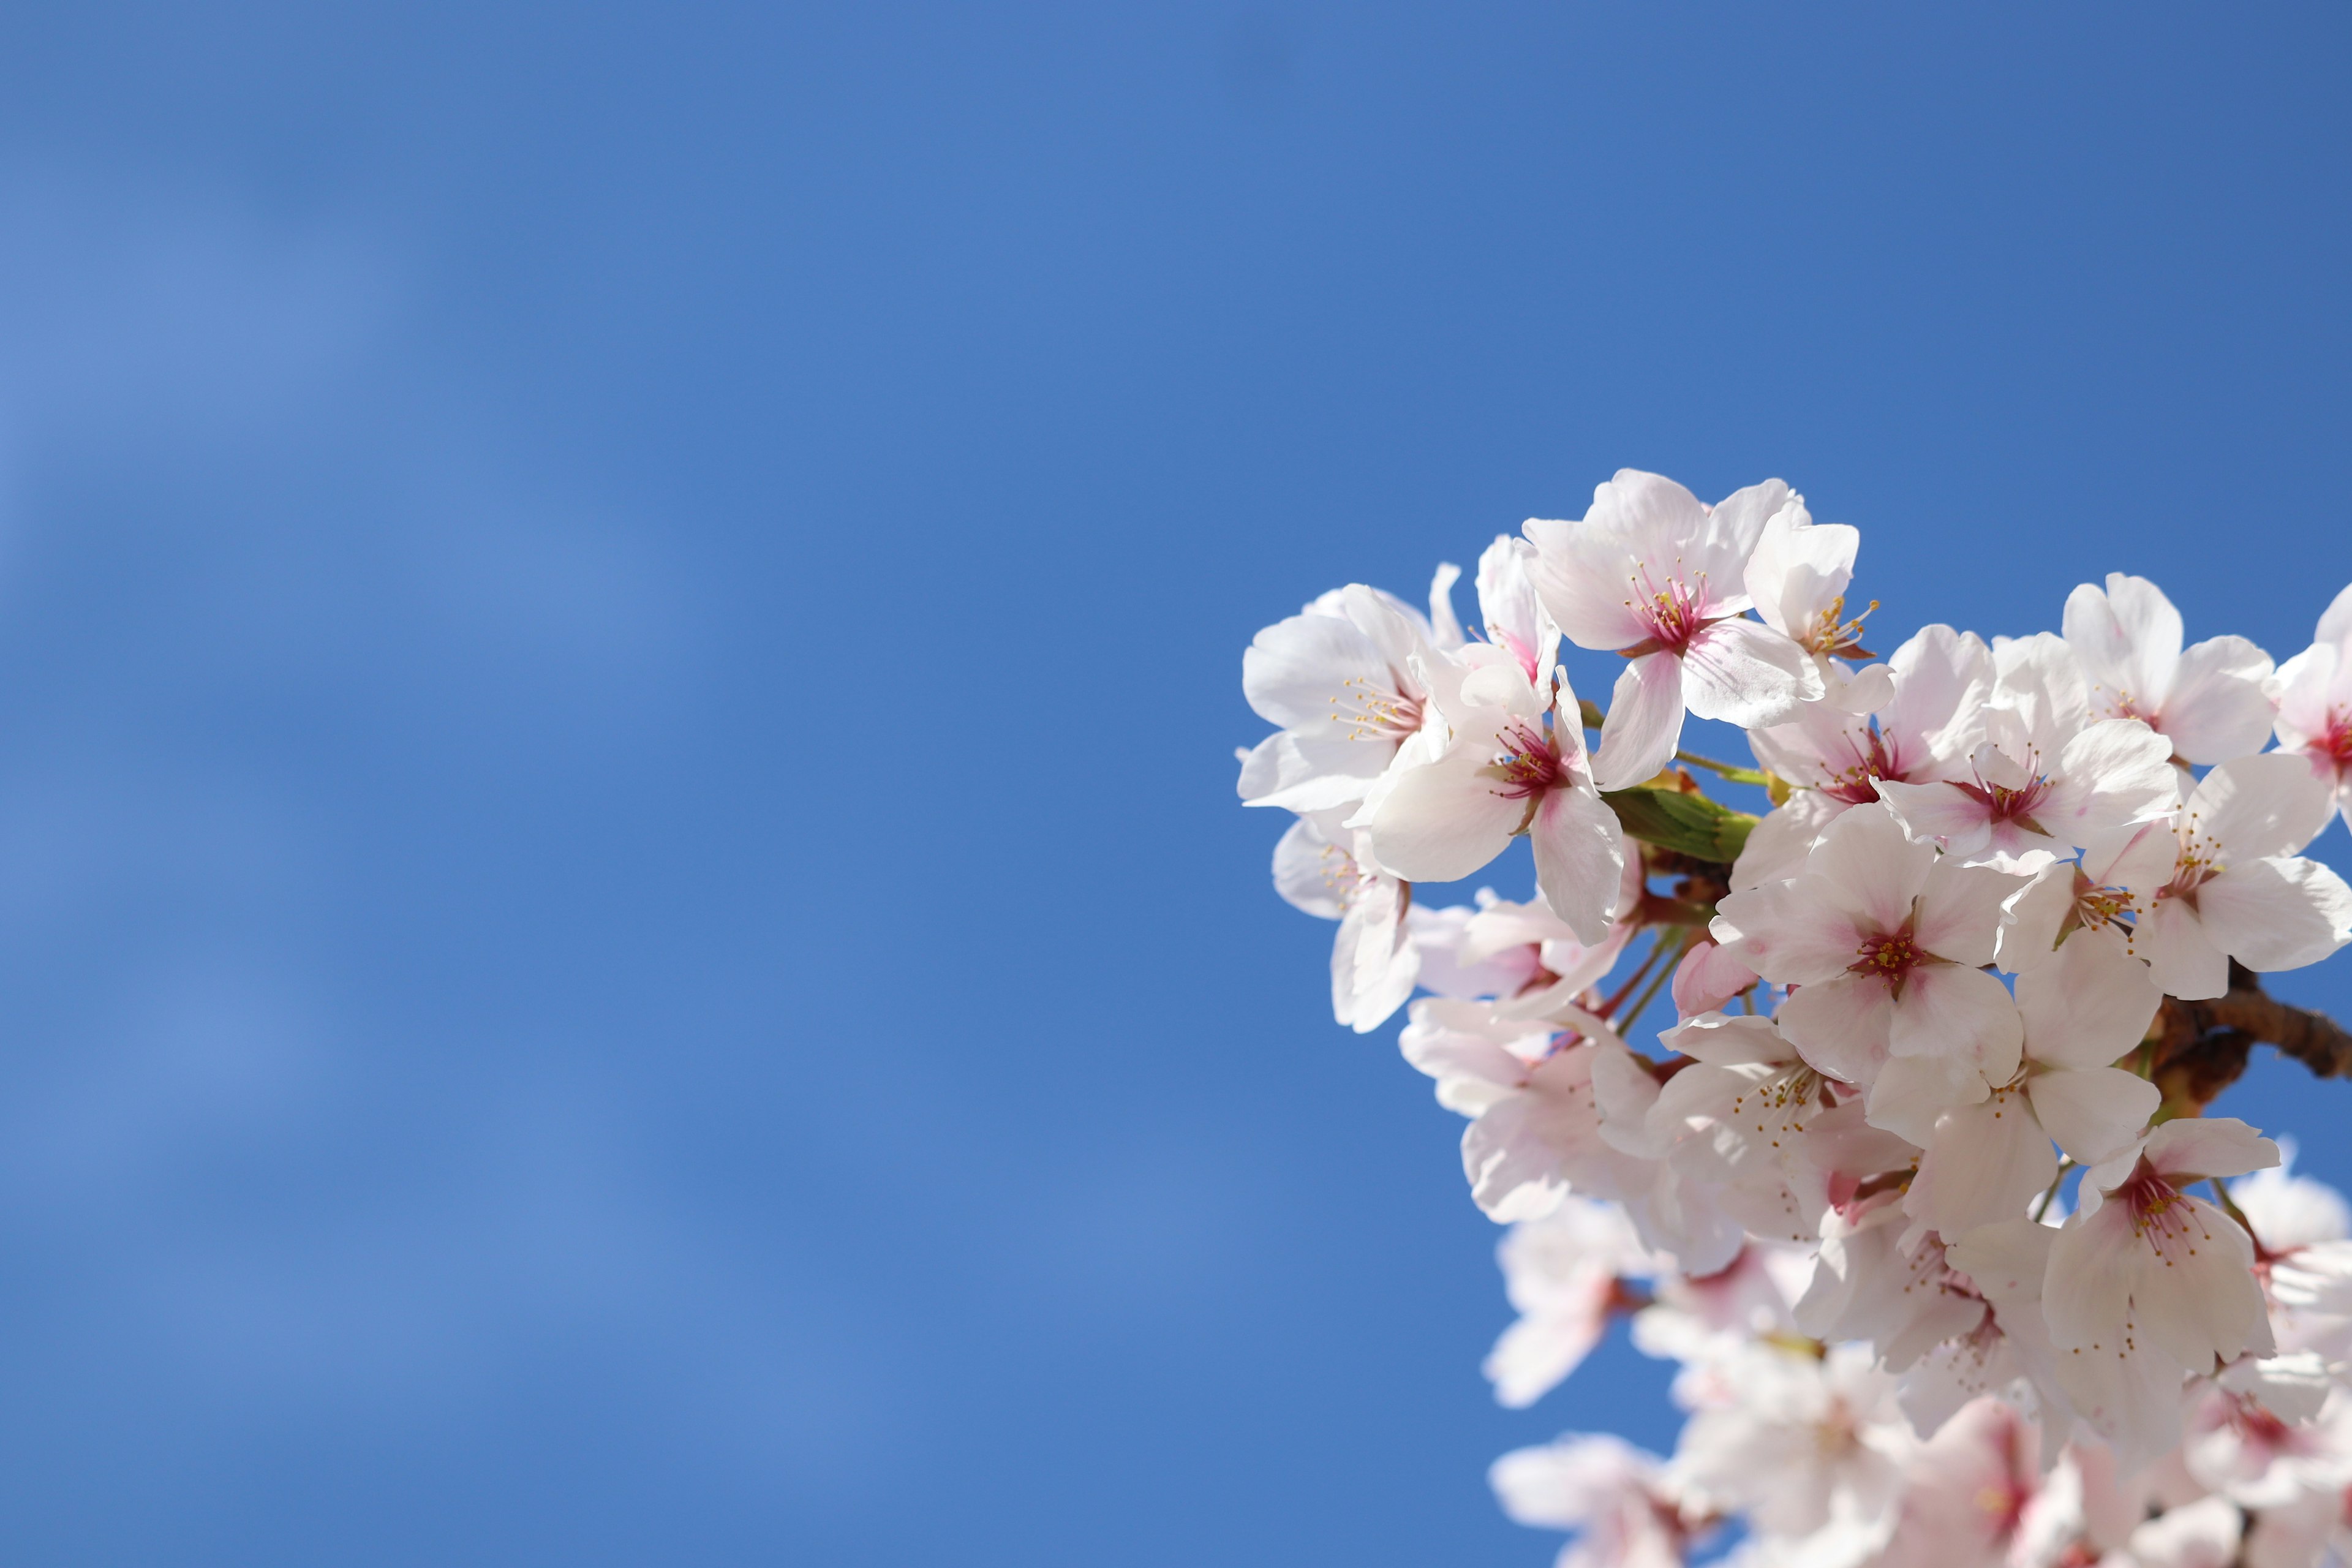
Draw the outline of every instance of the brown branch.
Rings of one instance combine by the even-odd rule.
[[[2198,1001],[2166,998],[2152,1037],[2156,1081],[2174,1114],[2196,1114],[2244,1073],[2253,1045],[2266,1043],[2321,1078],[2352,1076],[2352,1034],[2324,1015],[2290,1005],[2265,994],[2255,973],[2232,962],[2230,967],[2230,990],[2221,997]]]

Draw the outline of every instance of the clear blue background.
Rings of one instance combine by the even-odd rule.
[[[1231,750],[1263,732],[1238,697],[1238,654],[1254,629],[1350,577],[1409,592],[1529,514],[1571,515],[1618,465],[1661,468],[1711,496],[1775,473],[1857,524],[1885,645],[1929,619],[2014,633],[2054,625],[2065,591],[2112,568],[2154,574],[2202,637],[2235,629],[2287,656],[2352,569],[2346,493],[2352,19],[2341,7],[1880,6],[133,7],[16,6],[0,28],[0,1521],[12,1561],[46,1563],[1541,1564],[1553,1544],[1499,1519],[1482,1471],[1507,1446],[1601,1423],[1666,1444],[1662,1372],[1619,1349],[1532,1413],[1495,1409],[1475,1367],[1507,1314],[1443,1113],[1391,1046],[1329,1025],[1321,971],[1328,935],[1265,885],[1276,821],[1234,805]],[[2341,1181],[2350,1089],[2265,1071],[2240,1100]],[[2352,959],[2279,988],[2352,1015]]]

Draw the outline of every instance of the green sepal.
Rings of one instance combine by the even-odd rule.
[[[1614,811],[1625,833],[1636,839],[1703,860],[1728,865],[1737,859],[1759,817],[1736,811],[1701,795],[1643,787],[1604,793],[1601,797]]]

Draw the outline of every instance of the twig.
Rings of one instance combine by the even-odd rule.
[[[1769,785],[1768,776],[1762,771],[1723,763],[1685,751],[1677,751],[1675,755],[1679,762],[1713,772],[1729,782],[1762,786]]]
[[[2165,1095],[2165,1109],[2174,1115],[2196,1114],[2244,1073],[2253,1045],[2266,1043],[2321,1078],[2352,1077],[2352,1034],[2324,1015],[2289,1005],[2263,993],[2256,974],[2233,961],[2230,966],[2230,989],[2221,997],[2193,1001],[2168,998],[2158,1019],[2152,1078]]]
[[[2032,1216],[2037,1224],[2044,1217],[2054,1201],[2067,1174],[2077,1167],[2072,1159],[2062,1160],[2056,1174],[2034,1207]]]

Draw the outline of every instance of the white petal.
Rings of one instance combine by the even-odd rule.
[[[1525,815],[1525,802],[1500,795],[1498,783],[1483,772],[1492,762],[1491,724],[1486,734],[1466,731],[1443,758],[1403,771],[1374,811],[1369,825],[1372,849],[1379,861],[1400,877],[1414,882],[1447,882],[1473,874],[1502,853]]]
[[[1825,689],[1820,670],[1802,647],[1779,632],[1758,622],[1735,617],[1712,624],[1692,639],[1684,655],[1685,700],[1693,715],[1753,728],[1781,723],[1794,717],[1804,703],[1820,700]]]
[[[2151,1254],[2140,1238],[2126,1205],[2107,1203],[2095,1212],[2076,1213],[2053,1244],[2042,1291],[2043,1310],[2053,1340],[2062,1352],[2097,1347],[2112,1352],[2123,1349],[2119,1331],[2129,1315],[2132,1292]]]
[[[1979,852],[1990,841],[1990,807],[1948,781],[1916,784],[1881,778],[1875,784],[1880,800],[1887,805],[1908,835],[1923,842],[1939,841],[1954,853],[1968,855]]]
[[[1969,1067],[1947,1057],[1888,1058],[1869,1089],[1865,1109],[1869,1124],[1895,1133],[1923,1149],[1932,1142],[1939,1115],[1955,1107],[1975,1103],[1988,1098],[1984,1079]]]
[[[2138,1329],[2160,1352],[2188,1367],[2205,1368],[2217,1359],[2226,1362],[2250,1351],[2265,1355],[2273,1348],[2261,1289],[2253,1276],[2254,1255],[2251,1240],[2237,1224],[2204,1200],[2181,1195],[2165,1217],[2176,1226],[2159,1253],[2163,1267],[2148,1275],[2145,1287],[2134,1291],[2133,1309]]]
[[[2137,1139],[2162,1100],[2156,1085],[2121,1068],[2105,1068],[2039,1073],[2029,1078],[2026,1088],[2041,1126],[2077,1163],[2093,1164],[2110,1158]]]
[[[2142,1042],[2163,998],[2147,966],[2116,945],[2085,931],[2065,941],[2051,962],[2018,978],[2015,995],[2025,1026],[2026,1051],[2037,1061],[2059,1068],[2086,1068],[2108,1066]]]
[[[1895,1057],[1937,1056],[1974,1066],[1990,1084],[2004,1082],[2014,1074],[2021,1059],[2022,1024],[2009,990],[1993,974],[1949,964],[1924,964],[1909,973],[1892,1009],[1888,1048]]]
[[[1733,868],[1729,885],[1737,891],[1799,875],[1822,831],[1847,809],[1847,805],[1811,788],[1798,791],[1787,803],[1770,811],[1751,829]]]
[[[2178,800],[2178,784],[2167,741],[2137,719],[2115,719],[2095,723],[2064,743],[2048,796],[2032,814],[2046,833],[2064,843],[2080,847],[2123,827],[2168,814]]]
[[[2000,1089],[1980,1103],[1947,1110],[1939,1119],[1904,1204],[1906,1211],[1948,1237],[2024,1214],[2028,1204],[2050,1184],[2058,1173],[2057,1158],[2044,1131],[2018,1091]]]
[[[2235,1176],[2280,1164],[2279,1146],[2240,1119],[2224,1117],[2179,1118],[2154,1130],[2141,1152],[2155,1169],[2181,1185],[2197,1180]]]
[[[2247,639],[2234,636],[2217,637],[2190,647],[2183,657],[2160,716],[2162,728],[2177,754],[2194,764],[2214,763],[2259,752],[2270,735],[2277,707],[2265,687],[2273,668],[2269,656]]]
[[[1937,856],[1932,846],[1910,840],[1885,806],[1874,805],[1848,810],[1829,825],[1807,862],[1808,889],[1813,889],[1854,916],[1857,929],[1870,934],[1888,934],[1901,929],[1912,917],[1914,901],[1933,879]],[[1998,919],[1998,900],[1990,913]],[[1990,929],[1985,945],[1990,958]]]
[[[2334,599],[2318,622],[2315,636],[2315,642],[2339,643],[2352,636],[2352,585],[2347,585]]]
[[[1637,787],[1666,767],[1678,746],[1684,714],[1683,661],[1671,653],[1658,652],[1633,659],[1617,680],[1592,763],[1595,786],[1604,791]]]
[[[2258,973],[2298,968],[2321,961],[2352,942],[2352,889],[2330,868],[2311,859],[2279,857],[2235,864],[2198,890],[2198,910],[2206,935],[2221,949]]]
[[[1604,942],[1627,858],[1621,826],[1615,814],[1588,787],[1577,786],[1546,790],[1529,829],[1538,885],[1552,909],[1589,947]]]
[[[1709,931],[1728,955],[1780,984],[1810,984],[1844,974],[1858,959],[1862,943],[1877,930],[1866,930],[1834,899],[1829,879],[1809,875],[1727,895],[1720,900]]]
[[[2315,776],[2305,760],[2291,753],[2241,757],[2213,768],[2191,795],[2186,808],[2191,832],[2220,843],[2225,861],[2298,854],[2326,826],[2334,807],[2328,784]]]
[[[1974,967],[1994,960],[2006,901],[2024,886],[2025,878],[1988,866],[1966,867],[1948,857],[1934,865],[1920,889],[1914,918],[1914,940],[1922,950],[1956,963]]]
[[[2186,1001],[2222,996],[2228,989],[2227,956],[2208,935],[2196,911],[2176,898],[2162,898],[2136,922],[2132,951],[2149,963],[2154,980],[2165,994]]]
[[[1843,973],[1826,981],[1802,985],[1786,999],[1777,1016],[1783,1034],[1815,1069],[1846,1082],[1867,1084],[1875,1079],[1887,1056],[1887,1037],[1895,1005],[1885,984],[1876,978]]]

